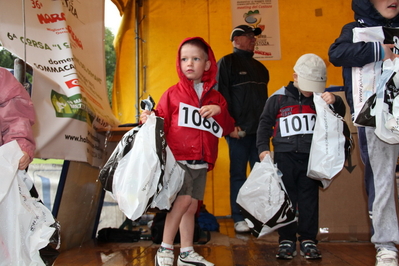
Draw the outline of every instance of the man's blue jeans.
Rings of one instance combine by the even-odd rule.
[[[238,139],[225,136],[229,147],[230,167],[230,202],[232,214],[232,219],[237,222],[245,220],[240,211],[240,209],[236,201],[239,190],[246,180],[247,176],[248,161],[252,170],[255,162],[259,162],[259,158],[256,146],[256,134],[248,135],[243,138]]]

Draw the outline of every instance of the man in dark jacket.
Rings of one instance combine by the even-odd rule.
[[[220,59],[218,63],[218,71],[217,78],[218,84],[216,88],[225,98],[227,102],[230,115],[235,119],[235,129],[226,139],[229,147],[230,165],[230,198],[232,217],[235,223],[235,231],[239,233],[250,232],[250,230],[244,219],[236,202],[238,191],[246,180],[247,166],[249,161],[251,169],[256,162],[259,161],[256,146],[256,133],[260,116],[268,96],[267,85],[269,81],[269,73],[266,67],[261,63],[253,58],[256,41],[256,36],[262,33],[261,28],[254,28],[247,25],[241,25],[234,28],[231,34],[230,39],[234,47],[233,53],[227,55]]]
[[[372,223],[372,235],[371,240],[375,245],[377,252],[376,265],[397,265],[397,249],[395,244],[399,244],[399,234],[398,221],[395,203],[397,199],[394,188],[396,186],[395,173],[399,149],[399,145],[391,145],[380,140],[374,133],[375,127],[358,127],[358,134],[361,157],[365,165],[365,182],[368,199],[368,208]],[[373,63],[376,69],[381,69],[382,62],[388,59],[394,59],[396,55],[390,49],[394,47],[393,41],[387,44],[384,38],[378,40],[375,36],[368,41],[354,41],[354,31],[365,31],[369,27],[380,26],[382,32],[388,28],[399,27],[399,7],[397,1],[379,0],[352,0],[352,6],[356,21],[347,24],[343,27],[340,35],[330,47],[329,52],[330,61],[336,66],[342,66],[344,82],[347,100],[351,108],[352,114],[356,113],[357,105],[361,100],[360,95],[354,92],[360,91],[361,86],[352,87],[352,81],[358,81],[352,78],[352,71],[357,68],[363,68]],[[381,71],[377,71],[373,79],[377,81]],[[371,80],[370,74],[361,75]],[[370,86],[374,91],[376,86]]]

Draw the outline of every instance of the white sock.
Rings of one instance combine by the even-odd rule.
[[[182,253],[185,252],[189,252],[194,250],[192,246],[188,247],[185,247],[180,249],[181,254]]]
[[[161,243],[161,247],[163,247],[167,249],[172,250],[174,249],[174,246],[163,242]]]

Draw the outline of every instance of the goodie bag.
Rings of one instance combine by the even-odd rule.
[[[154,115],[156,114],[150,114],[145,124],[140,127],[134,138],[133,145],[126,155],[120,159],[113,175],[112,190],[112,195],[117,202],[120,209],[129,219],[133,221],[141,217],[143,213],[147,210],[155,194],[159,193],[162,186],[163,166],[165,162],[165,154],[166,142],[164,138],[163,125],[163,119]]]
[[[276,229],[293,222],[297,220],[291,201],[288,196],[281,178],[282,174],[273,163],[270,155],[266,155],[262,161],[255,164],[246,181],[240,189],[237,198],[237,202],[240,207],[244,217],[250,228],[253,235],[259,237],[272,232]]]
[[[334,176],[338,174],[343,168],[345,160],[345,145],[346,139],[344,135],[344,119],[332,110],[329,106],[321,97],[321,93],[314,93],[314,102],[317,114],[316,118],[309,157],[307,176],[313,179],[322,181],[323,188],[327,188],[330,184]]]
[[[399,144],[399,98],[397,97],[399,93],[399,76],[396,74],[399,70],[399,59],[395,58],[393,61],[389,59],[383,62],[383,72],[377,86],[375,112],[376,126],[375,133],[381,140],[391,144]]]

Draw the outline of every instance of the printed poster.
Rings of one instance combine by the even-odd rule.
[[[253,57],[259,60],[277,60],[281,59],[280,36],[279,19],[278,0],[231,0],[232,18],[232,28],[233,28],[239,25],[247,25],[262,28],[262,33],[258,36]]]
[[[94,166],[101,166],[104,162],[104,151],[105,135],[97,133],[98,129],[116,126],[119,122],[112,113],[108,100],[105,77],[104,40],[104,0],[87,0],[83,1],[71,0],[32,0],[20,1],[0,0],[0,41],[4,47],[28,63],[33,69],[32,99],[36,110],[36,122],[34,129],[37,146],[35,157],[59,159],[87,162]]]

